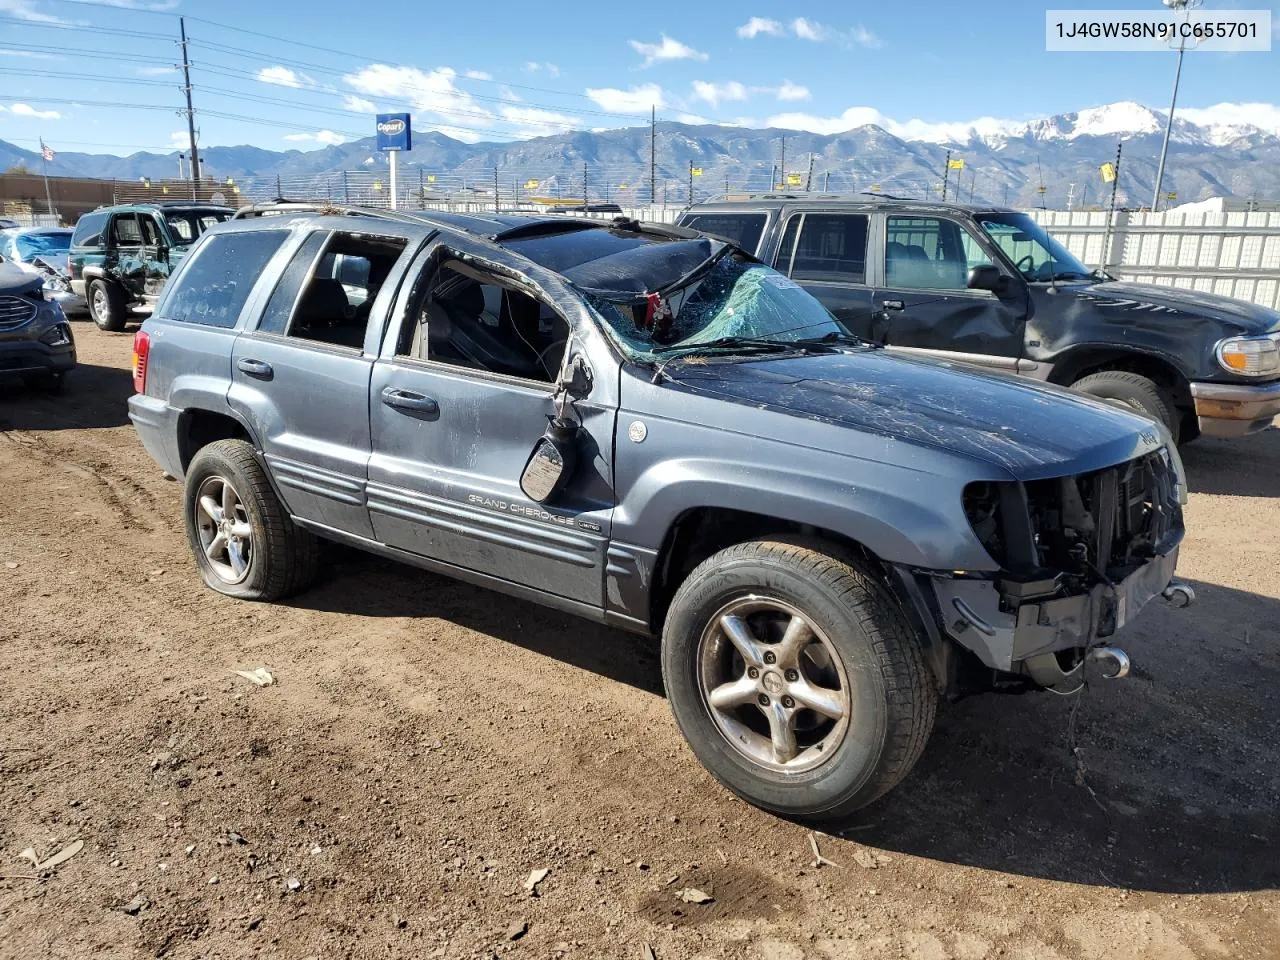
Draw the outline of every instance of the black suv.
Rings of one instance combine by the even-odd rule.
[[[133,305],[153,305],[170,275],[189,247],[208,227],[232,217],[233,209],[188,201],[155,204],[133,204],[97,209],[80,217],[73,234],[69,256],[72,291],[87,300],[90,315],[100,330],[122,331]]]
[[[695,206],[681,218],[680,224],[732,239],[804,287],[835,314],[845,331],[897,351],[983,366],[1073,388],[1084,393],[1129,404],[1165,424],[1183,443],[1200,435],[1237,436],[1266,428],[1280,411],[1280,314],[1262,307],[1199,291],[1119,281],[1085,266],[1026,214],[1011,210],[865,196],[768,196]]]
[[[129,414],[148,453],[185,485],[185,526],[197,570],[212,590],[264,601],[306,589],[317,572],[319,536],[629,630],[660,636],[666,689],[678,723],[698,756],[725,784],[762,806],[791,815],[840,816],[890,789],[916,762],[932,725],[937,697],[991,689],[1078,692],[1090,660],[1111,677],[1127,673],[1128,658],[1108,642],[1152,597],[1191,598],[1173,579],[1181,538],[1185,479],[1171,438],[1148,418],[1065,390],[917,357],[900,357],[849,337],[828,311],[795,283],[729,243],[675,227],[569,219],[287,208],[213,227],[198,243],[135,338],[135,390]]]

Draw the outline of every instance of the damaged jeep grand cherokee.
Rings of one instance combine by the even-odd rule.
[[[137,336],[132,419],[147,450],[170,475],[185,478],[185,530],[204,583],[229,596],[268,601],[307,589],[318,569],[317,538],[330,539],[661,640],[664,682],[676,720],[695,754],[723,784],[755,804],[792,817],[840,818],[893,788],[921,755],[939,698],[993,690],[1079,691],[1087,671],[1122,677],[1129,663],[1113,639],[1152,597],[1190,603],[1191,591],[1174,579],[1187,485],[1171,438],[1150,419],[1088,397],[932,359],[899,357],[850,337],[813,296],[732,244],[687,230],[635,222],[283,207],[248,211],[202,236]]]

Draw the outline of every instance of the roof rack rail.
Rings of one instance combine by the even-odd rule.
[[[289,200],[283,198],[268,203],[244,205],[237,210],[231,219],[244,219],[289,213],[315,213],[323,215],[354,216],[362,216],[404,223],[421,224],[422,220],[409,214],[391,210],[336,203],[327,200],[311,201]]]

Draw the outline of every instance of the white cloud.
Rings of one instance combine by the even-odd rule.
[[[694,81],[692,85],[695,98],[704,101],[717,108],[722,102],[731,101],[746,101],[749,96],[749,91],[742,83],[735,81],[720,83],[701,81]]]
[[[1280,106],[1261,102],[1243,103],[1232,103],[1228,102],[1205,108],[1193,108],[1179,107],[1175,114],[1175,119],[1181,119],[1199,125],[1245,125],[1257,127],[1272,134],[1280,136]]]
[[[751,39],[761,34],[776,36],[783,36],[785,31],[783,25],[777,20],[753,16],[744,24],[736,29],[737,35],[742,38]]]
[[[178,69],[174,66],[148,66],[138,68],[136,72],[141,76],[168,76],[176,73]]]
[[[349,94],[343,97],[342,104],[343,108],[352,112],[365,113],[377,113],[377,105],[372,101],[365,98]]]
[[[185,130],[174,131],[169,134],[169,146],[185,151],[190,147],[189,133]]]
[[[465,71],[464,76],[469,79],[481,81],[491,81],[493,78],[491,74],[483,71],[473,69]]]
[[[647,68],[659,62],[689,59],[690,60],[707,61],[708,55],[662,33],[660,42],[655,44],[632,40],[627,41],[634,50],[645,58],[641,66]]]
[[[560,75],[560,68],[555,64],[548,62],[541,62],[531,61],[526,63],[522,69],[526,72],[533,73],[544,72],[550,77],[555,78]]]
[[[777,100],[787,102],[801,101],[811,99],[810,89],[802,85],[797,84],[785,79],[782,84],[774,90]]]
[[[74,22],[53,15],[44,13],[36,9],[33,0],[0,0],[0,13],[21,20],[33,23],[40,23],[56,25],[69,25]]]
[[[286,67],[278,65],[264,68],[258,71],[256,78],[259,82],[292,88],[315,87],[315,81],[306,75],[294,71]]]
[[[436,129],[446,135],[465,142],[478,142],[497,119],[496,115],[455,84],[457,73],[452,68],[442,67],[427,71],[418,68],[372,64],[344,77],[344,81],[361,94],[409,102],[426,117],[420,126]]]
[[[652,108],[664,109],[666,103],[663,90],[657,85],[650,83],[624,90],[613,88],[588,88],[585,92],[586,96],[607,112],[623,114],[640,114],[649,113]]]
[[[8,56],[29,59],[54,60],[60,60],[65,58],[56,55],[32,51],[6,48],[0,48],[0,56]]]
[[[677,116],[677,120],[682,123],[693,125],[703,125],[715,122],[714,121],[696,114],[686,113],[682,113]]]
[[[326,129],[315,132],[299,133],[284,136],[285,141],[300,142],[313,142],[323,145],[337,145],[345,142],[346,138],[342,135]]]
[[[854,43],[863,47],[873,49],[882,47],[884,44],[883,40],[873,32],[861,24],[858,24],[851,33],[850,36]]]
[[[57,120],[62,119],[62,114],[55,110],[38,110],[25,103],[20,102],[16,102],[9,105],[8,112],[16,116],[46,120]]]
[[[518,138],[526,138],[552,135],[574,129],[575,119],[552,111],[529,107],[503,106],[500,112],[504,119],[511,123],[516,124],[518,128],[511,134]]]
[[[822,24],[799,16],[793,20],[791,26],[794,33],[798,38],[814,42],[821,42],[828,38],[831,32],[829,28]]]

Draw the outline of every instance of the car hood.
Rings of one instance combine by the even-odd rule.
[[[0,263],[0,295],[22,295],[40,291],[42,287],[42,279],[39,275],[27,271],[11,263]]]
[[[894,356],[878,349],[791,357],[725,361],[718,358],[668,364],[666,371],[673,380],[690,389],[740,403],[930,447],[1003,468],[1014,478],[1026,480],[1082,473],[1119,463],[1159,446],[1160,436],[1152,421],[1120,408],[1055,387],[940,361]],[[831,449],[841,449],[837,439]]]
[[[1099,308],[1158,310],[1173,319],[1178,314],[1219,320],[1226,326],[1234,328],[1227,333],[1260,334],[1280,329],[1280,313],[1258,305],[1202,291],[1126,281],[1109,281],[1076,288],[1081,297],[1093,300]]]

